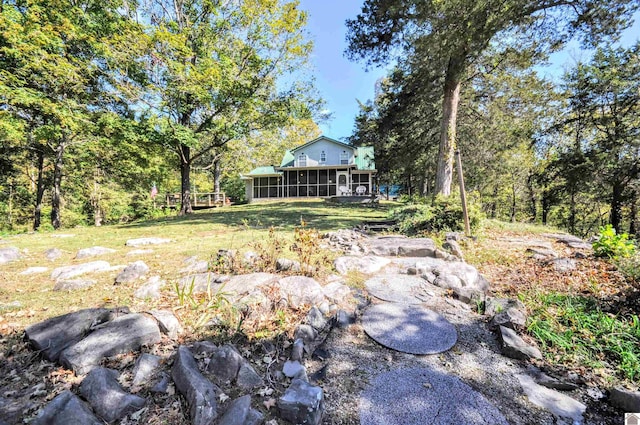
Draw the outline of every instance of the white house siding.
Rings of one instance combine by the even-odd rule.
[[[330,141],[321,139],[311,145],[293,151],[295,159],[295,165],[299,167],[299,157],[303,152],[307,158],[306,166],[334,166],[341,165],[341,155],[344,151],[347,155],[348,164],[354,164],[354,149],[349,147],[339,145]],[[320,161],[323,150],[326,155],[326,162],[322,163]]]

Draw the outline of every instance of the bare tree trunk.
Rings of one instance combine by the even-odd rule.
[[[179,213],[181,215],[191,214],[193,211],[190,199],[190,170],[191,166],[190,153],[190,147],[184,145],[180,145],[181,155],[181,162],[180,166],[181,172],[181,209]]]
[[[634,190],[631,200],[630,211],[630,215],[629,234],[636,237],[640,236],[638,226],[638,192]]]
[[[456,125],[458,110],[458,106],[460,98],[462,61],[458,58],[452,56],[449,61],[444,84],[443,113],[441,124],[441,129],[434,195],[441,194],[448,197],[451,193],[451,188],[453,172],[453,168],[454,152],[456,148]]]
[[[534,175],[530,173],[527,179],[527,189],[529,193],[529,201],[530,221],[535,222],[537,217],[537,197],[535,191],[533,181],[534,183]]]
[[[490,206],[489,213],[490,218],[495,219],[497,215],[497,209],[498,189],[498,185],[496,184],[494,188],[493,195],[493,201]]]
[[[620,182],[616,181],[613,185],[612,195],[610,207],[611,208],[610,217],[610,222],[614,229],[619,233],[622,231],[621,226],[622,218],[623,190],[624,190],[623,186]]]
[[[216,157],[214,161],[214,167],[213,171],[214,183],[215,201],[219,201],[220,199],[220,195],[219,195],[221,191],[220,187],[221,173],[221,169],[220,158]]]
[[[542,223],[543,225],[547,225],[548,219],[548,215],[551,207],[551,203],[547,191],[544,191],[542,195],[541,203],[542,215]]]
[[[66,143],[66,136],[63,136],[63,140],[59,142],[55,150],[55,155],[53,177],[52,200],[51,223],[54,229],[59,229],[61,225],[61,185],[63,170],[63,162]]]
[[[570,233],[575,234],[576,230],[576,214],[577,216],[576,207],[575,194],[575,190],[573,187],[571,190],[570,204],[570,208],[569,219],[568,225]]]
[[[511,212],[510,221],[515,223],[516,219],[516,214],[517,190],[515,182],[513,183],[512,184],[512,195]]]
[[[91,196],[91,203],[93,211],[94,225],[97,227],[101,226],[103,220],[103,216],[100,204],[101,199],[100,186],[99,177],[100,179],[100,171],[97,167],[94,173],[94,181],[93,190]]]
[[[36,231],[38,230],[41,224],[42,200],[43,200],[44,192],[43,170],[44,168],[44,150],[40,147],[37,152],[37,171],[36,192],[36,196],[34,212],[34,217],[33,230]]]

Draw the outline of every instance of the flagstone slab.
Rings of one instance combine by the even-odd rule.
[[[443,352],[451,348],[457,342],[457,332],[454,326],[442,316],[428,309],[418,306],[395,303],[380,303],[367,309],[362,318],[362,322],[365,332],[374,340],[384,346],[399,351],[412,354],[433,354]]]
[[[497,408],[482,395],[456,377],[428,368],[404,368],[384,373],[376,377],[368,388],[361,393],[359,404],[360,425],[449,425],[454,424],[477,425],[508,425],[507,421]]]
[[[424,288],[428,283],[425,279],[415,276],[400,274],[391,274],[387,275],[380,275],[367,280],[364,285],[370,294],[382,300],[396,303],[415,304],[419,304],[423,302],[425,298]]]

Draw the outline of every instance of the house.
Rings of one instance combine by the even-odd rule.
[[[376,173],[373,147],[355,147],[327,137],[322,136],[286,152],[279,166],[265,166],[256,168],[249,173],[241,176],[246,185],[247,201],[284,198],[300,198],[319,197],[324,198],[338,195],[345,196],[369,196],[373,188],[373,178]]]

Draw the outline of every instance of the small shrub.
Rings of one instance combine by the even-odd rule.
[[[610,224],[605,227],[600,227],[599,239],[593,244],[594,254],[598,257],[609,258],[613,259],[628,258],[634,255],[636,250],[636,246],[632,241],[628,239],[628,233],[617,234],[615,229]]]
[[[449,231],[464,231],[464,224],[462,206],[459,200],[453,195],[446,197],[439,196],[434,199],[427,199],[427,198],[415,200],[413,204],[409,204],[391,211],[391,218],[397,221],[401,232],[410,235],[416,235]],[[479,209],[471,203],[468,207],[470,225],[472,230],[477,229],[482,219],[482,214]]]

